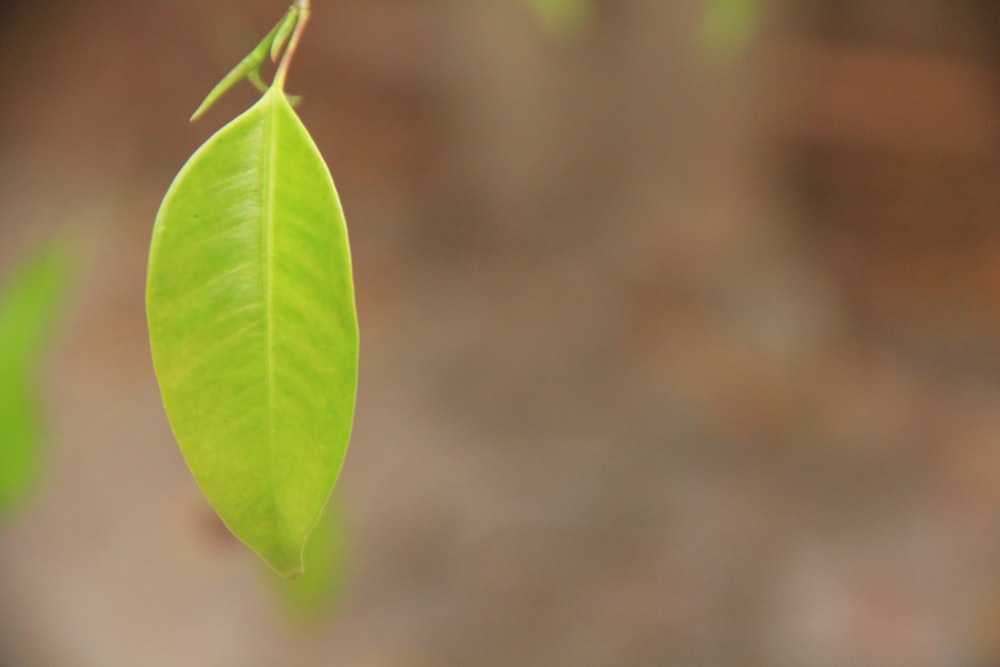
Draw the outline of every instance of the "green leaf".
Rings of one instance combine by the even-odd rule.
[[[281,19],[252,51],[239,62],[212,90],[190,118],[192,122],[199,118],[223,95],[230,89],[244,79],[250,80],[252,84],[264,93],[267,89],[260,77],[260,69],[270,53],[273,58],[279,53],[285,41],[297,22],[300,13],[296,6],[292,6]]]
[[[273,87],[252,107],[215,134],[189,159],[168,190],[156,219],[150,253],[146,299],[153,360],[167,414],[183,455],[202,490],[231,531],[285,576],[301,573],[303,544],[318,519],[342,466],[351,430],[357,382],[358,336],[348,239],[342,211],[330,174],[311,138],[280,89]]]
[[[278,25],[274,32],[274,36],[271,43],[270,50],[270,55],[272,62],[277,62],[285,43],[291,34],[296,24],[298,17],[298,12],[297,7],[293,6]]]
[[[56,316],[62,305],[70,274],[70,263],[64,245],[56,241],[29,260],[9,281],[0,299],[0,514],[11,513],[26,496],[37,478],[41,459],[41,425],[35,387],[37,371]]]

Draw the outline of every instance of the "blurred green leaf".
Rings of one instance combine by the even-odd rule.
[[[41,459],[41,430],[40,412],[36,403],[36,374],[56,316],[62,304],[70,274],[70,262],[65,246],[55,241],[29,260],[7,280],[0,298],[0,515],[12,512],[28,493],[37,477]]]
[[[38,409],[28,379],[14,375],[7,375],[5,367],[0,369],[5,374],[0,380],[0,518],[13,513],[28,495],[37,479],[41,463],[41,422]]]
[[[332,498],[323,515],[308,539],[304,554],[305,574],[293,579],[276,578],[269,571],[268,576],[274,583],[281,602],[291,616],[297,620],[307,622],[321,619],[334,609],[346,586],[350,573],[350,543],[348,526],[343,508]]]
[[[758,25],[763,7],[763,0],[707,0],[707,9],[699,33],[704,44],[713,51],[732,54],[745,48],[754,35]]]
[[[582,31],[593,20],[594,8],[592,0],[521,0],[531,10],[541,25],[551,32],[557,34],[576,34]]]

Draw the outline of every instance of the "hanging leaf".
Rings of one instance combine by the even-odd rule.
[[[70,272],[65,248],[57,241],[28,262],[9,281],[0,299],[0,515],[12,512],[26,496],[38,476],[40,466],[42,429],[36,393],[36,376],[54,319],[62,304]]]
[[[347,233],[341,207],[330,174],[316,147],[279,86],[275,85],[252,107],[215,134],[189,159],[166,194],[155,222],[147,283],[147,310],[154,363],[166,411],[180,448],[201,489],[229,528],[282,575],[301,573],[303,545],[322,511],[341,468],[351,430],[357,381],[358,335]]]

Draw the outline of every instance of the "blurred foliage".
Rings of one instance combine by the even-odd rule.
[[[702,42],[713,52],[724,54],[736,53],[746,47],[756,31],[763,8],[763,0],[708,0],[705,15],[699,33]]]
[[[294,620],[305,623],[323,619],[335,609],[347,585],[351,573],[349,528],[344,509],[335,498],[331,498],[320,520],[310,535],[306,545],[304,557],[305,573],[293,579],[275,577],[273,571],[267,569],[267,576],[273,581],[281,603]]]
[[[745,47],[755,33],[762,10],[763,0],[706,0],[705,14],[699,30],[700,41],[711,51],[722,54],[737,53]],[[539,23],[550,32],[559,35],[578,34],[593,21],[595,9],[593,0],[521,0],[535,16]]]
[[[69,256],[65,246],[58,240],[45,247],[6,280],[0,298],[0,514],[8,514],[16,508],[31,489],[40,469],[42,426],[36,388],[38,369],[56,317],[62,305],[70,274]]]
[[[594,8],[592,0],[521,0],[525,5],[533,12],[540,24],[552,33],[564,35],[579,33],[589,24],[593,17]]]

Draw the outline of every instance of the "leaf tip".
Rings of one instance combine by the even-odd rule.
[[[278,575],[284,579],[289,580],[295,580],[305,574],[305,569],[301,554],[298,559],[285,562],[276,562],[269,560],[267,562]]]
[[[269,545],[249,545],[281,578],[291,580],[302,576],[305,572],[304,543],[296,541],[282,544],[273,543]]]
[[[189,120],[190,123],[194,123],[204,115],[210,105],[206,99],[206,102],[203,102],[190,117]]]

